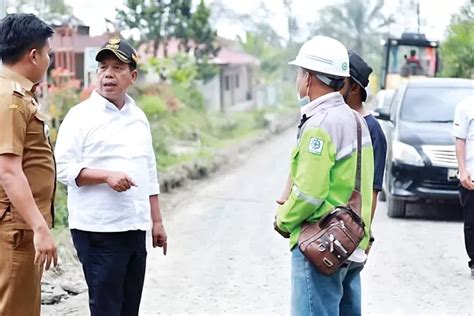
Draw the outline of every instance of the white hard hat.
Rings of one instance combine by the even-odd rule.
[[[303,44],[295,60],[289,63],[290,64],[313,71],[338,77],[350,77],[348,52],[345,46],[340,42],[332,38],[324,36],[316,36]]]

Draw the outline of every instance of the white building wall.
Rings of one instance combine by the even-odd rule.
[[[202,93],[204,97],[206,108],[212,111],[219,111],[221,108],[221,95],[220,93],[221,89],[220,76],[219,74],[206,83],[201,82],[198,84],[199,88]]]

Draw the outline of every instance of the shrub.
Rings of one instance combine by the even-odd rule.
[[[158,116],[163,114],[167,112],[167,107],[165,102],[160,96],[154,95],[143,95],[143,96],[139,98],[138,102],[140,107],[142,108],[146,115],[150,118]]]

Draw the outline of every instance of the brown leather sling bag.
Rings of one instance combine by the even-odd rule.
[[[302,227],[300,235],[298,239],[298,246],[306,258],[315,265],[319,272],[325,275],[331,275],[337,271],[341,266],[357,248],[364,237],[364,224],[361,217],[361,196],[360,192],[361,182],[361,167],[362,135],[361,124],[356,114],[354,113],[357,124],[357,164],[355,184],[355,188],[347,205],[343,206],[339,206],[315,223],[305,222]]]

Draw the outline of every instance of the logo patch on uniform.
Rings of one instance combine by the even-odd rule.
[[[324,140],[323,140],[319,138],[311,138],[310,141],[308,151],[313,154],[320,155],[321,155],[324,145]]]
[[[23,114],[24,112],[23,107],[19,105],[15,104],[11,104],[10,106],[9,104],[9,109],[13,110],[17,110]]]
[[[120,44],[121,41],[120,38],[116,37],[112,37],[114,38],[109,39],[108,44],[116,45]]]

